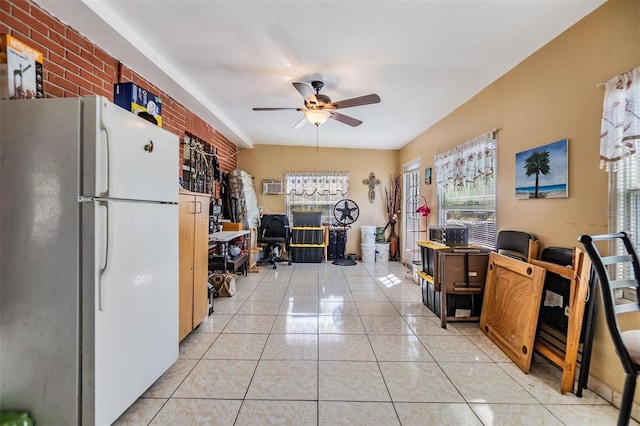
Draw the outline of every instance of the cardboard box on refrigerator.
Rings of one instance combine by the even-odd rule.
[[[133,83],[132,82],[114,84],[114,103],[123,108],[135,114],[144,119],[162,127],[162,101],[160,97]]]
[[[42,53],[32,48],[26,44],[7,34],[0,34],[0,99],[22,99],[39,98],[43,97],[43,57]]]

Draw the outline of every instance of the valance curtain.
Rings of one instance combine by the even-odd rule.
[[[439,188],[472,186],[478,183],[484,183],[493,176],[495,169],[496,154],[495,149],[494,132],[488,132],[467,142],[435,156],[435,163],[436,181]]]
[[[324,195],[340,195],[344,196],[348,193],[349,181],[349,172],[284,172],[285,182],[285,191],[287,195],[296,195],[300,196],[305,195],[310,196],[315,194]]]
[[[628,72],[615,77],[605,83],[605,90],[604,103],[601,127],[600,158],[600,168],[604,168],[608,171],[617,169],[616,162],[635,153],[636,147],[640,140],[640,66]]]

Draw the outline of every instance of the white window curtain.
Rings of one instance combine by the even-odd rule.
[[[640,248],[640,156],[636,153],[638,144],[640,144],[640,67],[615,77],[605,83],[605,91],[601,130],[600,159],[600,167],[610,173],[610,201],[609,232],[627,231],[636,249]],[[618,268],[615,272],[617,280],[631,277],[631,271]],[[623,290],[622,296],[635,300],[635,292]],[[611,252],[622,254],[622,247],[609,247]]]
[[[292,211],[322,211],[322,223],[331,223],[335,222],[333,215],[333,208],[335,203],[347,196],[349,187],[349,172],[333,172],[285,172],[285,201],[286,213],[289,217],[290,223],[293,223]]]
[[[605,83],[605,93],[601,129],[600,158],[600,167],[609,171],[617,169],[618,161],[635,153],[636,147],[640,140],[640,66],[628,72],[615,77]]]
[[[439,203],[439,225],[461,224],[467,227],[469,243],[482,246],[495,247],[496,231],[496,181],[495,177],[496,167],[496,147],[495,130],[481,135],[467,142],[435,156],[435,169]]]
[[[349,183],[349,172],[285,172],[285,190],[287,195],[310,196],[315,194],[326,195],[340,195],[344,196],[348,193]]]
[[[469,187],[479,184],[483,185],[488,179],[492,179],[495,169],[495,147],[494,132],[488,132],[467,142],[435,156],[436,180],[439,187],[447,188],[460,187]]]

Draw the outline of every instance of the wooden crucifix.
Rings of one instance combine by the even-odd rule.
[[[368,185],[369,189],[368,196],[370,203],[373,203],[375,199],[375,186],[380,184],[382,182],[378,179],[376,179],[375,175],[372,171],[369,175],[368,179],[364,179],[362,182],[363,184]]]

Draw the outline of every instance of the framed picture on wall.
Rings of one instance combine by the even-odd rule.
[[[516,199],[537,199],[568,198],[568,140],[564,139],[555,142],[522,152],[516,154],[516,183],[515,187]]]
[[[432,182],[432,168],[426,168],[425,171],[425,184],[430,185]]]

